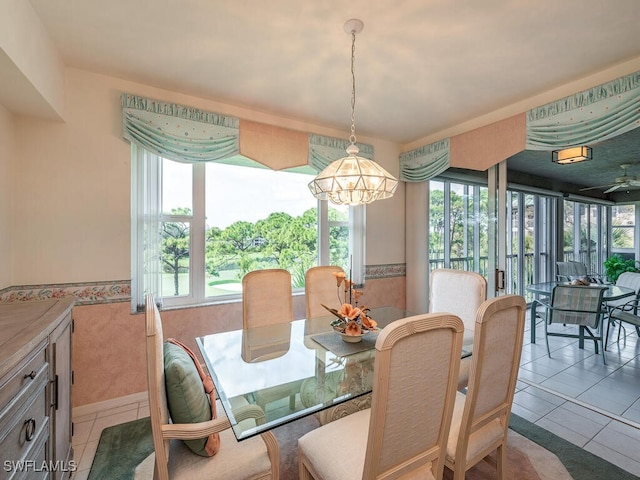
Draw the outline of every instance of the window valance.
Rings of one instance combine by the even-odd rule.
[[[308,164],[319,172],[325,168],[332,162],[346,156],[346,148],[351,144],[348,140],[314,134],[309,134],[308,143]],[[359,150],[359,156],[369,159],[373,159],[374,150],[372,145],[367,144],[357,143]]]
[[[450,143],[448,138],[426,145],[400,155],[400,180],[407,182],[421,182],[426,181],[438,175],[448,169],[450,164]]]
[[[162,157],[181,162],[198,162],[215,161],[239,154],[239,119],[180,105],[160,101],[128,94],[121,94],[121,100],[123,111],[123,134],[124,138],[149,151]]]
[[[526,150],[549,150],[577,145],[582,145],[602,141],[640,127],[640,71],[631,74],[531,110],[527,112],[527,129]]]

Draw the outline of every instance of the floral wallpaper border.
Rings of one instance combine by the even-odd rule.
[[[0,302],[8,302],[38,300],[75,296],[75,305],[85,305],[120,302],[128,302],[131,298],[131,283],[128,279],[119,281],[112,281],[77,283],[41,285],[15,286],[0,290]]]
[[[406,276],[406,263],[400,264],[394,264],[372,265],[365,265],[365,281],[368,279],[374,279],[394,277],[401,277]]]
[[[131,283],[129,279],[119,281],[111,281],[76,283],[20,286],[13,286],[0,290],[0,302],[12,302],[19,301],[40,300],[70,296],[75,296],[76,305],[85,305],[120,302],[129,302],[131,298]],[[406,276],[406,264],[386,264],[384,265],[370,265],[365,267],[365,279],[373,279]]]

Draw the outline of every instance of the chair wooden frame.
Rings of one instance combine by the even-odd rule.
[[[509,421],[521,356],[526,312],[526,303],[523,297],[516,295],[505,295],[485,301],[477,311],[472,360],[467,394],[457,393],[449,442],[445,459],[445,466],[454,472],[454,480],[463,480],[468,469],[484,459],[496,467],[499,480],[504,478],[506,463],[506,448]],[[496,339],[504,337],[505,342],[496,346]],[[489,456],[494,450],[497,454],[495,461]]]
[[[154,480],[169,480],[169,461],[170,441],[174,439],[183,440],[202,438],[214,433],[220,433],[231,428],[228,418],[220,417],[205,422],[186,424],[175,424],[170,422],[165,386],[164,369],[163,334],[161,318],[152,295],[147,295],[145,317],[148,391],[150,415],[155,456]],[[271,470],[261,478],[275,480],[279,479],[280,457],[279,446],[275,437],[271,432],[266,432],[260,435],[265,446],[271,465]],[[214,458],[225,454],[225,449],[237,447],[252,450],[259,448],[260,443],[239,444],[231,434],[229,438],[225,438],[220,450]],[[193,462],[210,460],[201,456],[188,452],[193,458]],[[210,462],[211,467],[215,467],[215,463]],[[215,469],[210,474],[215,477]]]

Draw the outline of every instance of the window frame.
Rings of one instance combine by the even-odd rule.
[[[178,308],[209,304],[215,304],[241,301],[242,293],[231,293],[227,295],[206,296],[205,275],[205,245],[206,223],[205,213],[206,197],[206,163],[192,163],[192,215],[176,215],[164,213],[162,206],[162,170],[163,158],[139,147],[132,149],[132,161],[140,163],[143,155],[154,157],[158,164],[160,184],[158,223],[175,222],[189,223],[189,294],[175,296],[163,296],[160,279],[160,301],[164,307]],[[317,200],[318,254],[318,265],[329,265],[329,231],[332,226],[349,226],[349,254],[352,261],[354,273],[354,281],[359,284],[364,284],[364,266],[366,233],[365,224],[366,210],[364,205],[349,208],[349,222],[328,221],[329,204],[327,200]],[[141,215],[137,202],[132,202],[132,265],[144,256],[144,242],[140,240],[140,235],[138,231],[141,227],[136,219]],[[143,271],[139,268],[132,268],[132,284],[140,285],[136,289],[144,289],[141,279],[135,279],[136,271]],[[142,187],[141,178],[135,178],[132,182],[132,195]],[[304,292],[304,288],[296,288],[292,290],[296,294]],[[132,308],[135,312],[137,301],[132,296]],[[132,165],[133,171],[141,171],[136,165]]]

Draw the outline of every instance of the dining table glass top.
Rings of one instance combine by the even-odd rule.
[[[368,332],[359,343],[347,343],[332,329],[330,322],[335,318],[331,315],[256,328],[218,333],[197,337],[196,341],[213,380],[223,407],[237,439],[242,440],[305,416],[339,404],[353,398],[372,392],[375,342],[379,332]],[[376,320],[379,330],[395,320],[411,316],[410,312],[394,307],[371,308],[370,317]],[[473,341],[472,332],[466,332],[463,344],[463,357],[471,354]],[[264,418],[256,421],[246,418],[248,411],[256,411],[256,404],[264,411]]]

